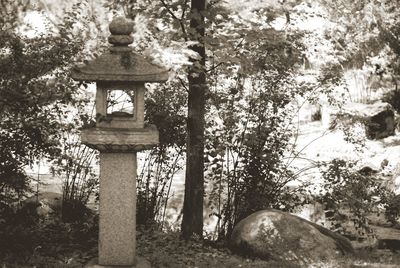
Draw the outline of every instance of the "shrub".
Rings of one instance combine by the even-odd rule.
[[[215,93],[221,107],[217,115],[221,117],[222,124],[215,120],[209,122],[207,130],[206,157],[207,168],[206,175],[212,188],[209,198],[211,213],[219,218],[219,236],[229,235],[237,222],[256,211],[267,208],[275,208],[289,211],[305,202],[305,187],[291,188],[286,185],[296,179],[297,174],[289,169],[291,161],[284,157],[291,145],[290,140],[293,134],[291,127],[292,110],[287,108],[293,89],[281,90],[280,87],[290,85],[291,79],[271,76],[270,81],[261,81],[261,76],[268,76],[262,72],[250,78],[249,88],[245,89],[238,85],[239,90],[234,94]],[[269,85],[274,83],[275,87]],[[295,152],[291,157],[296,156]]]
[[[186,120],[184,108],[186,101],[186,96],[180,92],[181,85],[176,83],[157,85],[157,89],[151,88],[148,90],[145,102],[146,108],[146,123],[155,125],[159,132],[159,144],[153,149],[146,152],[143,161],[142,167],[138,174],[137,183],[137,220],[138,224],[143,224],[157,222],[164,224],[166,216],[167,207],[171,193],[171,187],[172,181],[177,172],[182,170],[184,154],[186,134]]]
[[[220,239],[230,235],[235,224],[255,211],[267,208],[275,208],[289,211],[305,202],[305,187],[288,187],[288,183],[297,179],[298,173],[290,168],[293,159],[297,156],[291,140],[296,134],[296,126],[293,122],[299,108],[295,104],[296,97],[300,96],[311,90],[308,86],[297,85],[298,70],[296,66],[301,57],[300,35],[295,34],[283,37],[279,32],[270,32],[242,47],[244,52],[238,52],[237,57],[243,59],[238,65],[232,64],[222,71],[213,73],[214,77],[210,79],[213,83],[210,87],[206,133],[207,140],[205,145],[206,179],[211,189],[208,199],[211,215],[218,217],[217,232]],[[289,55],[284,51],[290,51]]]
[[[58,35],[45,34],[31,39],[19,33],[24,15],[31,7],[29,1],[2,2],[2,8],[0,12],[0,141],[0,203],[9,205],[13,202],[22,198],[28,189],[30,177],[25,173],[25,168],[32,165],[39,159],[51,159],[59,157],[61,134],[69,129],[61,118],[67,117],[69,105],[79,104],[78,92],[79,88],[69,76],[69,70],[76,59],[82,56],[80,52],[83,46],[82,37],[73,34],[73,28],[80,15],[76,5],[58,26]]]
[[[392,194],[387,198],[387,202],[385,208],[385,216],[388,221],[394,225],[397,226],[399,225],[400,215],[400,196],[398,195]]]
[[[368,215],[372,213],[379,213],[387,204],[388,198],[392,193],[382,185],[382,181],[376,176],[370,173],[366,173],[355,170],[356,162],[348,161],[340,159],[335,159],[325,164],[322,173],[322,177],[324,180],[323,187],[321,190],[321,195],[317,197],[317,200],[324,204],[327,218],[332,224],[334,230],[346,235],[359,237],[366,236],[374,236],[373,232],[369,225]],[[352,222],[354,227],[348,225],[347,222]]]
[[[98,217],[94,214],[89,215],[80,222],[76,222],[72,224],[62,222],[57,219],[43,221],[35,214],[28,214],[24,211],[12,212],[7,215],[7,219],[0,223],[0,235],[3,241],[7,241],[7,243],[0,243],[0,264],[5,267],[82,267],[89,259],[94,257],[96,253],[97,240],[98,234]]]

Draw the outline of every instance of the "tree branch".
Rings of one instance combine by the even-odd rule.
[[[182,5],[182,12],[180,21],[182,22],[185,16],[185,15],[187,8],[187,4],[188,0],[185,0],[184,5],[183,7]]]
[[[183,16],[185,12],[186,8],[185,9],[182,13],[182,18],[180,19],[175,15],[169,7],[164,0],[160,0],[160,1],[169,14],[171,15],[173,19],[179,22],[182,32],[184,36],[185,41],[188,41],[188,39],[185,26],[183,22]],[[185,0],[185,5],[187,1],[188,0]]]
[[[220,66],[224,64],[225,64],[225,62],[221,62],[219,63],[207,70],[204,71],[207,73],[214,70]]]
[[[182,79],[179,77],[177,77],[181,84],[183,86],[187,93],[188,91],[189,93],[189,90]]]

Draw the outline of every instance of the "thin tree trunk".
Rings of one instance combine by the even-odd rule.
[[[190,68],[188,78],[189,83],[188,106],[188,118],[187,123],[188,135],[187,139],[185,191],[183,210],[182,231],[183,238],[189,238],[195,235],[202,237],[203,229],[203,210],[204,188],[204,141],[205,109],[206,91],[207,89],[205,71],[205,50],[203,37],[205,33],[204,22],[204,16],[200,13],[205,10],[206,0],[191,0],[191,15],[190,26],[192,35],[190,39],[200,43],[191,47],[196,52],[202,57],[198,60],[193,60],[193,64]]]

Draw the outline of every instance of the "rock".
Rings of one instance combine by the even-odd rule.
[[[48,218],[51,216],[59,217],[65,222],[73,222],[81,220],[90,215],[93,214],[93,211],[86,207],[86,205],[76,200],[68,200],[63,203],[63,195],[59,193],[49,192],[41,192],[38,197],[35,195],[28,198],[22,201],[22,207],[21,209],[30,213],[34,211],[37,216],[44,218]]]
[[[380,167],[381,165],[381,169],[385,169],[389,164],[389,161],[387,159],[383,159],[381,162]]]
[[[358,173],[359,173],[364,176],[368,176],[377,175],[375,174],[379,173],[379,169],[378,169],[374,166],[372,164],[370,165],[365,165],[361,167],[358,171]]]
[[[38,194],[40,195],[38,196],[34,195],[22,201],[22,207],[33,207],[36,209],[36,213],[40,216],[47,216],[52,213],[59,213],[60,215],[62,208],[62,194],[58,193],[50,192],[43,192]]]
[[[51,214],[55,213],[55,212],[48,204],[44,202],[40,202],[40,205],[36,208],[36,212],[38,216],[43,217],[47,217]]]
[[[22,217],[28,221],[35,221],[39,219],[46,220],[51,220],[57,218],[61,218],[62,212],[62,194],[51,192],[43,192],[38,195],[34,195],[24,200],[19,203],[18,207],[16,207],[16,212]]]
[[[353,103],[349,104],[344,107],[344,111],[349,114],[358,117],[363,121],[365,125],[366,133],[367,138],[372,139],[379,139],[394,135],[396,126],[395,121],[395,115],[394,111],[392,107],[389,103],[379,102],[375,102],[377,103],[369,104]]]
[[[377,248],[380,249],[389,249],[393,251],[400,251],[400,240],[394,239],[379,239],[377,243]]]
[[[379,139],[394,135],[395,133],[395,126],[394,113],[393,109],[389,108],[383,109],[379,112],[369,118],[369,125],[367,125],[367,131],[366,133],[368,138],[375,139]]]
[[[323,227],[296,216],[276,210],[269,209],[257,212],[240,221],[235,227],[231,237],[230,244],[233,251],[248,257],[258,257],[264,259],[271,259],[286,262],[293,262],[301,264],[305,264],[314,262],[327,261],[342,255],[355,252],[352,246],[347,239]]]

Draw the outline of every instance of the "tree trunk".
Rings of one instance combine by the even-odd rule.
[[[187,140],[186,163],[185,194],[183,208],[182,233],[184,238],[189,238],[195,235],[202,238],[203,228],[203,210],[204,188],[204,141],[205,109],[205,97],[207,89],[205,71],[205,50],[203,37],[205,33],[204,21],[204,17],[201,13],[205,10],[206,0],[191,0],[191,16],[190,25],[191,39],[200,43],[191,47],[196,52],[202,57],[198,60],[193,60],[193,64],[190,68],[188,78],[189,83],[187,128],[188,134]]]

